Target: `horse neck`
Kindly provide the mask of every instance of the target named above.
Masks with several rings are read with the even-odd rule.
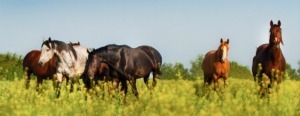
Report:
[[[218,48],[215,53],[215,59],[217,62],[221,62],[222,60],[220,54],[220,49]]]
[[[279,44],[277,48],[275,45],[276,44],[269,44],[267,48],[266,47],[267,51],[266,49],[267,54],[269,54],[270,55],[272,60],[274,61],[272,62],[279,62],[279,61],[281,57],[281,51],[280,46]]]
[[[70,51],[61,51],[61,53],[59,53],[56,49],[55,54],[55,56],[56,54],[58,58],[61,63],[66,64],[69,66],[73,65],[74,61],[75,63],[75,58],[72,52]]]

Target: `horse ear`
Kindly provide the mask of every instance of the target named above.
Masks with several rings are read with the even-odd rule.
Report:
[[[93,48],[88,48],[87,51],[89,53],[93,52],[95,49]]]
[[[270,26],[273,26],[273,21],[271,19]]]
[[[223,43],[223,39],[221,37],[220,43]]]
[[[228,38],[226,43],[229,44],[229,38]]]
[[[48,41],[50,42],[51,41],[51,37],[49,37]]]
[[[278,20],[278,21],[278,25],[280,28],[281,24],[280,20]]]

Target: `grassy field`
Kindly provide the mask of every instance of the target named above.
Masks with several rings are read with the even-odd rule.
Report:
[[[270,90],[273,93],[262,98],[258,92],[259,86],[254,82],[252,77],[243,77],[242,71],[236,75],[245,79],[230,77],[227,81],[228,86],[224,89],[221,85],[218,93],[212,90],[213,87],[205,88],[203,82],[203,77],[199,77],[195,80],[184,80],[181,74],[177,74],[178,80],[159,80],[157,85],[151,92],[145,85],[142,79],[137,80],[137,86],[140,98],[138,101],[132,93],[129,85],[129,93],[126,98],[126,103],[123,102],[122,94],[114,91],[109,95],[107,89],[111,84],[105,84],[105,90],[98,88],[93,91],[87,92],[84,88],[83,84],[77,86],[82,90],[76,90],[69,94],[69,86],[63,84],[61,91],[61,95],[58,99],[52,86],[52,80],[45,81],[41,87],[39,92],[35,92],[36,78],[32,78],[29,90],[25,89],[25,83],[22,68],[22,57],[15,54],[8,53],[6,54],[0,54],[0,116],[13,115],[80,115],[125,115],[133,116],[148,115],[152,116],[159,115],[218,115],[288,115],[300,115],[300,81],[290,80],[288,75],[285,76],[285,80],[280,84],[280,91],[274,92],[278,86],[275,85],[274,90]]]
[[[122,100],[122,95],[118,93],[108,94],[106,89],[102,90],[98,88],[94,90],[100,94],[89,95],[84,89],[83,84],[78,85],[82,90],[69,93],[68,90],[69,86],[63,85],[60,99],[56,97],[53,89],[51,80],[45,81],[39,93],[35,91],[35,80],[31,81],[30,87],[27,91],[24,87],[24,79],[17,79],[10,81],[0,80],[0,115],[84,115],[152,115],[150,116],[157,115],[300,115],[300,81],[285,80],[280,86],[280,90],[263,98],[258,95],[258,90],[259,88],[252,80],[228,78],[228,85],[225,89],[221,87],[218,93],[208,89],[204,88],[202,80],[191,81],[183,80],[159,80],[157,85],[153,91],[148,90],[141,78],[138,80],[137,85],[140,97],[138,101],[134,95],[133,95],[129,87],[129,93],[126,99],[126,104]],[[103,98],[102,94],[104,91],[106,93]]]

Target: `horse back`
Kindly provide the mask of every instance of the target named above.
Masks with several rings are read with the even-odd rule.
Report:
[[[157,65],[161,65],[162,61],[162,58],[160,53],[154,48],[150,46],[142,45],[144,46],[137,47],[139,48],[145,52],[149,57],[151,61],[152,60],[153,61],[153,65],[157,68],[160,67]]]
[[[149,57],[145,51],[139,48],[132,48],[128,49],[123,49],[121,53],[121,58],[120,62],[121,64],[121,68],[125,73],[130,74],[136,78],[139,78],[144,77],[150,73],[153,69],[154,66],[152,61],[150,57]]]
[[[208,54],[207,52],[203,60],[202,64],[202,68],[205,75],[212,75],[214,72],[214,63],[215,59],[214,55],[216,52],[216,50],[211,50],[213,51],[209,51]]]

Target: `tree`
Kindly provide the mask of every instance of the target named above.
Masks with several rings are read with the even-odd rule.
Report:
[[[202,55],[198,55],[196,59],[191,61],[192,68],[191,66],[190,72],[192,77],[195,78],[203,77],[202,63],[204,58],[204,56]]]
[[[173,69],[173,65],[170,63],[164,63],[161,68],[162,73],[164,73],[159,77],[162,79],[167,79],[165,80],[173,79],[177,79],[175,75],[175,71]]]
[[[237,78],[248,79],[253,79],[252,76],[253,78],[252,74],[247,66],[243,66],[234,61],[233,60],[230,64],[230,68],[229,77]]]
[[[194,78],[191,78],[190,73],[187,68],[184,67],[183,64],[179,63],[175,63],[175,65],[174,65],[170,63],[164,63],[161,68],[161,69],[163,73],[163,76],[162,74],[161,79],[168,79],[166,80],[173,79],[186,79],[190,80]]]
[[[293,69],[290,64],[287,63],[286,66],[286,74],[287,72],[290,77],[290,79],[296,80],[300,80],[300,79],[297,73],[296,69]],[[299,70],[298,69],[298,71],[299,71]]]
[[[298,63],[299,67],[297,71],[298,73],[298,78],[300,78],[300,61],[298,61]]]

